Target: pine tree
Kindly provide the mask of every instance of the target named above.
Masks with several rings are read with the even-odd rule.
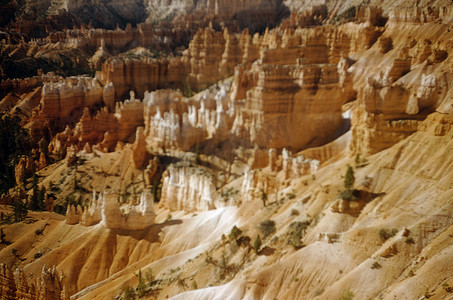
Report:
[[[345,176],[344,185],[345,189],[350,190],[354,185],[355,180],[354,171],[352,167],[350,166],[349,165]]]
[[[260,235],[258,235],[255,240],[254,243],[253,247],[256,254],[258,254],[260,249],[262,245],[262,241],[261,240]]]
[[[28,211],[27,210],[27,204],[21,200],[17,200],[13,202],[14,221],[17,222],[19,222],[25,219],[27,215]]]

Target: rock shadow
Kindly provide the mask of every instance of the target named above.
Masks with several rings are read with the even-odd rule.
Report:
[[[259,251],[258,255],[262,255],[267,256],[273,255],[276,249],[271,247],[266,246],[260,251]]]

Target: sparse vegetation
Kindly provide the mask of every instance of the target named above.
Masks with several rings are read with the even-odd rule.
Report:
[[[263,188],[261,188],[261,199],[263,203],[263,206],[266,207],[266,202],[268,198],[268,196],[266,192],[265,192]]]
[[[319,296],[323,294],[325,290],[323,287],[322,289],[320,289],[316,291],[315,291],[314,295],[315,297]]]
[[[335,17],[334,19],[335,21],[344,22],[351,22],[355,20],[356,12],[356,6],[351,6],[343,12]]]
[[[380,269],[382,266],[378,263],[380,262],[375,261],[375,263],[374,261],[371,267],[371,269]]]
[[[257,236],[254,242],[253,247],[255,253],[258,254],[260,250],[262,245],[262,241],[261,240],[260,235],[257,235]]]
[[[28,213],[27,206],[27,205],[24,201],[20,200],[17,200],[13,202],[13,208],[14,222],[19,222],[25,220],[26,217]]]
[[[302,248],[304,245],[302,241],[303,234],[310,223],[309,221],[304,221],[306,222],[294,222],[290,224],[288,234],[288,243],[292,245],[296,250]]]
[[[295,198],[296,196],[294,191],[291,192],[286,194],[286,197],[290,200]]]
[[[296,216],[300,215],[300,212],[296,209],[292,209],[291,212],[291,216]]]
[[[415,242],[413,238],[412,237],[408,237],[408,239],[407,237],[405,241],[406,243],[407,244],[414,244]]]
[[[229,238],[233,240],[237,240],[240,236],[242,234],[242,230],[240,230],[235,224],[232,229],[229,235]]]
[[[348,290],[346,291],[341,295],[340,300],[352,300],[354,297],[354,293],[352,291]]]
[[[188,78],[184,79],[183,86],[183,96],[189,98],[193,96],[194,94],[194,92],[193,92],[191,87],[187,79]]]
[[[31,152],[31,140],[28,131],[21,126],[19,117],[15,116],[3,115],[0,119],[0,195],[7,192],[12,187],[16,185],[15,178],[15,166],[21,156],[30,156]]]
[[[340,193],[339,198],[350,201],[354,201],[358,200],[358,195],[357,191],[353,188],[355,181],[354,168],[353,170],[352,166],[348,166],[345,176],[344,181],[344,186],[345,190]]]
[[[141,269],[140,269],[137,275],[138,281],[137,288],[136,286],[137,296],[140,297],[144,296],[144,295],[146,291],[146,285],[144,280],[142,276]]]
[[[348,168],[345,175],[344,184],[344,188],[347,190],[349,190],[354,186],[355,180],[354,170],[353,170],[352,166],[348,166]]]
[[[447,283],[443,283],[442,286],[447,293],[453,293],[453,287],[449,286],[449,284]]]
[[[270,235],[276,231],[275,222],[276,221],[270,220],[265,220],[259,224],[259,229],[263,234],[263,238],[265,238]]]
[[[382,228],[379,231],[379,236],[383,242],[390,238],[394,236],[395,236],[398,231],[396,228],[393,228],[393,229],[389,231],[388,229]]]
[[[130,300],[135,299],[135,292],[133,288],[128,285],[124,288],[124,290],[121,298],[124,300]]]

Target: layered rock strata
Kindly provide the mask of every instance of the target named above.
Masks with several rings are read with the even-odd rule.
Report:
[[[135,230],[142,230],[154,224],[155,213],[153,209],[154,199],[150,193],[143,193],[139,196],[139,200],[138,204],[133,203],[127,204],[121,204],[118,195],[102,193],[97,194],[93,191],[93,197],[89,206],[82,209],[81,205],[68,205],[66,215],[66,223],[71,225],[78,224],[85,226],[91,226],[100,223],[110,229]]]

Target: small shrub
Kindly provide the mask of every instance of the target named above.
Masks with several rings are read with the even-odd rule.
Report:
[[[229,235],[229,238],[232,240],[237,240],[240,236],[242,234],[242,230],[240,230],[237,226],[233,226],[233,227]]]
[[[145,279],[149,285],[155,281],[155,277],[151,268],[148,268],[145,272],[145,276],[144,274]]]
[[[289,192],[291,193],[287,193],[286,196],[289,200],[290,198],[290,200],[295,198],[296,196],[294,192]]]
[[[305,231],[309,224],[308,220],[305,222],[294,222],[290,224],[289,228],[288,239],[288,243],[292,245],[296,250],[302,248],[304,245],[302,241],[302,238]]]
[[[276,231],[275,225],[275,221],[271,220],[266,220],[262,222],[261,222],[259,226],[260,231],[263,233],[264,238],[265,238]]]
[[[182,288],[185,289],[189,287],[187,285],[184,278],[181,279],[180,277],[177,281],[177,285]]]
[[[37,259],[41,257],[42,256],[42,252],[40,251],[34,254],[34,259]]]
[[[380,269],[382,266],[376,261],[372,264],[371,269]]]
[[[340,300],[352,300],[354,297],[354,295],[352,291],[348,290],[344,292],[341,297]]]
[[[124,288],[124,290],[122,295],[122,299],[127,300],[131,300],[135,298],[135,292],[133,288],[128,285]]]
[[[169,213],[167,216],[166,220],[164,221],[166,222],[172,220],[172,215]]]
[[[398,231],[396,228],[393,228],[390,232],[388,229],[382,228],[379,231],[379,237],[384,241],[394,236],[395,236]]]
[[[237,241],[238,246],[244,245],[242,246],[247,247],[250,245],[251,239],[249,236],[241,236]]]
[[[255,240],[253,246],[253,248],[256,254],[258,254],[260,249],[262,245],[262,241],[261,240],[260,235],[258,235]]]
[[[136,289],[138,297],[143,297],[146,291],[146,285],[145,280],[144,282],[142,275],[141,270],[140,268],[138,275],[137,274],[138,279],[138,283]]]
[[[300,215],[300,212],[296,209],[292,209],[291,212],[291,216],[296,216]]]
[[[442,286],[447,293],[453,293],[453,287],[449,286],[449,284],[445,283],[443,283]]]
[[[405,242],[408,244],[414,244],[415,242],[413,238],[411,237],[407,237],[409,238],[406,238]]]
[[[315,297],[318,296],[322,295],[324,293],[325,289],[323,288],[321,289],[320,289],[316,291],[315,291],[314,295]]]

